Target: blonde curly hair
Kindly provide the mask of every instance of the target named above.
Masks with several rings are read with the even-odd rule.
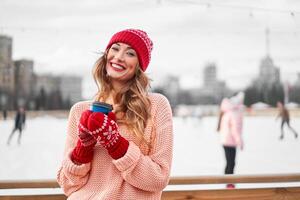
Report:
[[[147,122],[150,117],[150,101],[147,90],[150,86],[150,80],[142,70],[137,66],[135,74],[133,78],[128,81],[114,97],[114,111],[117,117],[117,121],[119,124],[123,124],[127,126],[130,131],[132,131],[140,142],[144,142],[150,149],[150,143],[146,141],[144,135],[144,131],[146,127]],[[95,81],[98,88],[95,98],[98,101],[105,101],[109,96],[110,92],[113,89],[110,83],[110,78],[107,74],[106,70],[107,56],[106,51],[96,62],[93,69],[93,76]]]

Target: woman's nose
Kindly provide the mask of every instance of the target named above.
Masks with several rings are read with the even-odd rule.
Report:
[[[119,60],[123,61],[124,59],[124,52],[120,51],[116,52],[116,53],[114,57]]]

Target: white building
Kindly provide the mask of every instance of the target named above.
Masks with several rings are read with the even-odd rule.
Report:
[[[63,101],[65,101],[69,100],[72,104],[78,101],[82,100],[82,78],[77,76],[56,76],[47,74],[45,75],[38,75],[36,79],[35,90],[36,94],[37,94],[41,93],[40,92],[42,88],[46,94],[47,95],[48,95],[56,91],[59,91],[61,95]]]
[[[82,78],[77,76],[62,76],[60,82],[60,89],[63,101],[64,99],[64,101],[69,99],[72,104],[81,100],[82,100]]]
[[[38,75],[36,76],[35,87],[35,93],[38,94],[39,94],[42,89],[43,89],[46,94],[49,94],[53,92],[54,91],[58,91],[60,88],[60,78],[52,75],[46,74],[42,75]]]
[[[20,59],[22,60],[17,60],[14,62],[15,70],[15,85],[16,91],[15,89],[16,95],[16,97],[21,97],[26,98],[33,94],[33,89],[34,73],[33,69],[34,63],[32,60]]]
[[[260,67],[259,76],[257,82],[258,80],[258,84],[263,85],[271,85],[275,83],[279,83],[280,81],[280,69],[274,65],[272,58],[268,56],[267,56],[261,60]]]
[[[14,91],[14,70],[12,58],[12,38],[7,36],[1,35],[0,38],[0,90],[10,93],[10,92]]]

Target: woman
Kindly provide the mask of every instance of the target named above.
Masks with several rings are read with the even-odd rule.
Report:
[[[219,120],[218,129],[216,129],[220,132],[221,138],[221,142],[223,146],[225,154],[226,161],[225,174],[233,174],[235,165],[236,153],[236,148],[238,147],[243,151],[243,140],[241,136],[242,131],[243,119],[242,106],[243,104],[244,94],[240,93],[230,99],[226,98],[222,100],[221,106],[221,110]],[[226,188],[234,188],[234,184],[228,184]]]
[[[148,93],[149,80],[145,73],[151,58],[152,42],[145,31],[134,29],[127,29],[113,35],[106,48],[104,55],[99,58],[94,67],[93,75],[98,87],[98,91],[95,100],[113,105],[114,110],[106,115],[102,113],[89,111],[92,101],[79,102],[71,108],[68,122],[67,137],[63,161],[58,173],[57,179],[68,199],[160,199],[163,190],[168,183],[170,174],[172,155],[173,134],[172,127],[172,113],[168,100],[162,95]]]

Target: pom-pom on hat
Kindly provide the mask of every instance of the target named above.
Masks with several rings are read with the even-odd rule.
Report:
[[[121,42],[130,45],[136,52],[138,56],[140,66],[143,72],[147,69],[147,68],[151,59],[151,52],[153,48],[153,43],[149,37],[148,36],[146,32],[138,29],[127,29],[121,31],[114,34],[110,40],[106,48],[107,49],[109,49],[114,43]]]

